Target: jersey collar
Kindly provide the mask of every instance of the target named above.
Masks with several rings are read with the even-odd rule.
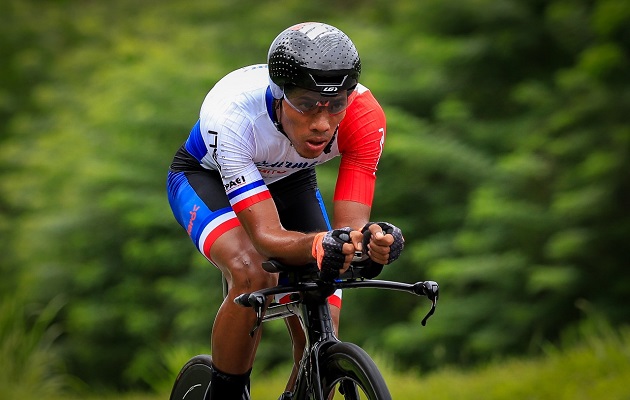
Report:
[[[272,122],[277,123],[277,121],[275,113],[273,107],[274,98],[272,94],[271,88],[268,86],[266,91],[265,98],[267,111],[270,118]]]

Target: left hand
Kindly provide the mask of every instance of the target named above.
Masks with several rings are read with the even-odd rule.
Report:
[[[374,223],[370,222],[363,227],[362,231],[367,239],[369,234],[369,242],[364,239],[364,243],[368,243],[367,249],[364,249],[367,253],[373,262],[384,265],[389,264],[397,259],[400,255],[404,246],[404,238],[400,229],[391,224],[384,222]]]

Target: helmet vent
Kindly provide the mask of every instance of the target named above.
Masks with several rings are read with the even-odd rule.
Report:
[[[268,59],[270,78],[278,86],[294,85],[311,90],[320,91],[335,85],[339,90],[353,88],[358,82],[361,70],[361,65],[359,55],[353,43],[347,35],[335,27],[320,23],[307,23],[293,26],[280,33],[270,47]]]

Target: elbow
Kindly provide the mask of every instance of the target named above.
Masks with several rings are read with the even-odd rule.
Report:
[[[272,233],[264,233],[261,232],[257,233],[249,234],[255,249],[260,255],[266,258],[277,258],[279,254],[279,250],[278,241],[277,237]]]

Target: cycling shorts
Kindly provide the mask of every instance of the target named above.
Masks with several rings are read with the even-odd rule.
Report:
[[[202,169],[175,170],[171,168],[168,173],[167,184],[169,204],[177,221],[187,232],[199,251],[211,262],[210,249],[215,240],[229,230],[241,224],[232,209],[218,171]],[[277,207],[280,220],[284,229],[306,233],[326,231],[331,229],[324,203],[317,185],[315,170],[311,168],[297,172],[267,186]],[[337,290],[329,299],[329,303],[341,308],[341,290]],[[288,295],[276,301],[283,303],[287,301]]]

